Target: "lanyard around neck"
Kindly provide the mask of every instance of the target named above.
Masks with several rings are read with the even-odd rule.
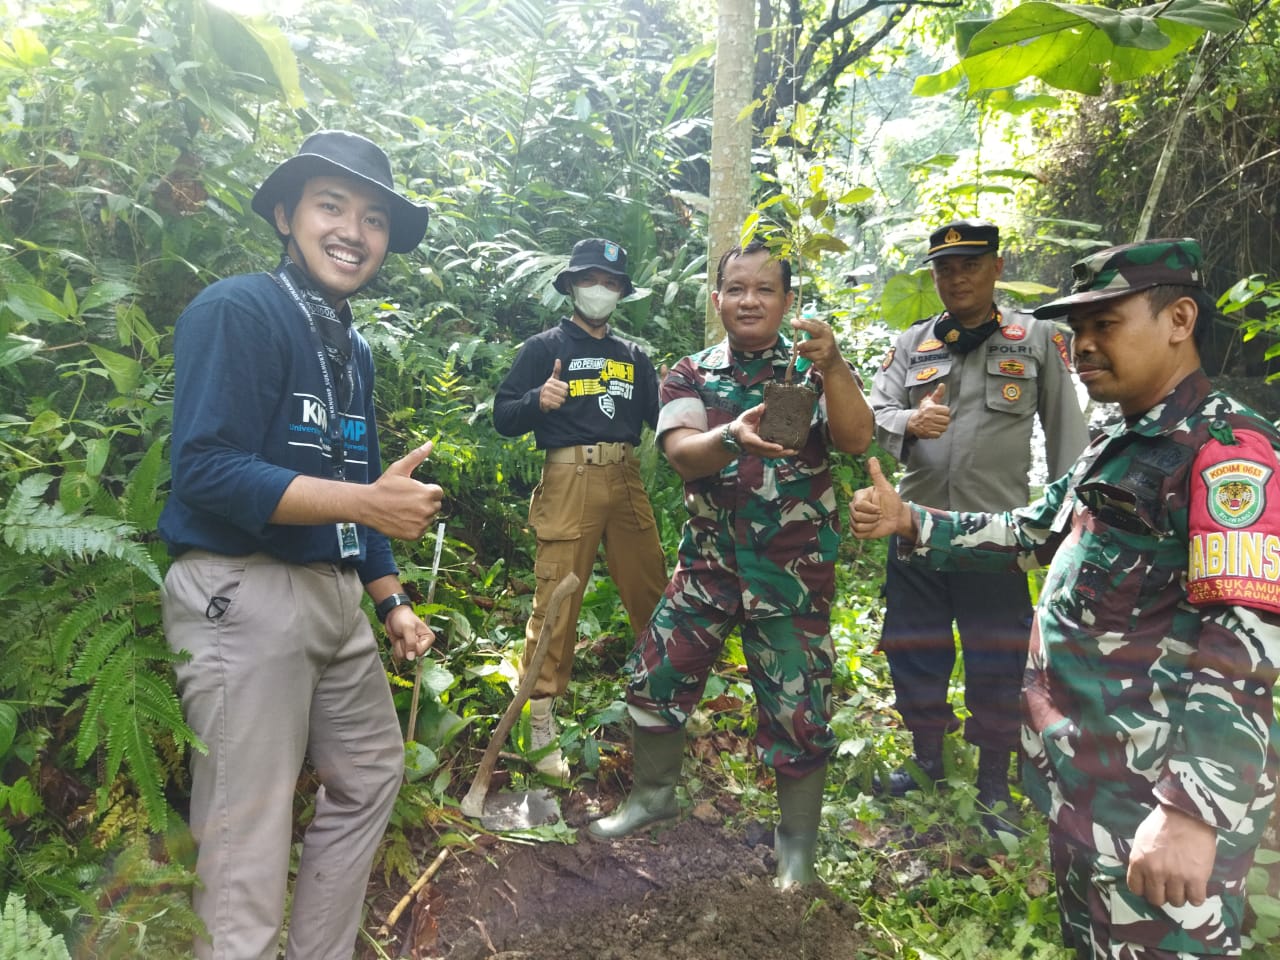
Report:
[[[308,326],[324,385],[326,416],[325,452],[330,456],[335,479],[345,479],[345,441],[341,425],[337,390],[326,350],[315,319],[315,313],[321,313],[326,320],[335,312],[311,290],[304,292],[298,287],[288,269],[292,262],[286,257],[276,269],[269,274],[290,297],[299,308]],[[352,378],[351,361],[349,356],[341,374],[345,378]]]

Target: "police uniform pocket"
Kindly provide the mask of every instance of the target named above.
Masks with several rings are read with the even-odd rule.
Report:
[[[1038,365],[1035,357],[1021,354],[1013,356],[994,354],[987,358],[986,405],[988,409],[1019,416],[1033,414],[1037,406],[1037,379]]]

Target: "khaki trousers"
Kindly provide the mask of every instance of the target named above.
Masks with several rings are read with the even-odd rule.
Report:
[[[666,563],[658,538],[656,522],[633,455],[623,462],[604,464],[545,462],[541,480],[531,498],[529,520],[538,538],[535,562],[536,587],[532,613],[526,626],[525,665],[530,661],[545,618],[545,608],[557,583],[571,571],[577,574],[582,585],[562,606],[534,692],[534,698],[563,695],[571,676],[579,610],[600,546],[604,542],[606,564],[635,633],[644,629],[667,583]]]
[[[194,944],[199,960],[274,960],[278,955],[292,840],[294,794],[304,757],[309,758],[321,782],[313,819],[304,836],[285,956],[291,960],[351,960],[370,869],[403,776],[403,743],[387,680],[367,617],[359,607],[363,589],[355,572],[329,564],[290,565],[261,554],[235,558],[192,550],[177,559],[166,576],[163,598],[164,626],[171,649],[190,652],[190,659],[175,666],[186,720],[209,750],[192,755],[191,824],[198,846],[196,908],[210,935]]]

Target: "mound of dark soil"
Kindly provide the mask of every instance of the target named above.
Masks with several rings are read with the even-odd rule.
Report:
[[[432,895],[413,909],[431,911],[431,923],[409,923],[428,942],[406,943],[404,956],[450,960],[742,960],[848,960],[858,952],[855,909],[818,888],[780,892],[773,885],[773,852],[766,843],[750,843],[748,836],[770,837],[763,827],[736,836],[721,827],[689,819],[662,831],[603,844],[582,838],[576,845],[504,843],[460,854],[434,878]]]

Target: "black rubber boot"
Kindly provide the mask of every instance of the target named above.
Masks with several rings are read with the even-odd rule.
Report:
[[[927,780],[938,783],[946,779],[942,757],[942,734],[933,735],[913,734],[914,750],[912,759],[922,772]],[[894,771],[889,775],[887,785],[877,778],[875,782],[875,789],[879,792],[895,797],[902,797],[908,792],[920,789],[916,776],[906,765]]]
[[[625,836],[650,825],[675,818],[679,811],[676,795],[676,786],[681,770],[685,740],[684,731],[654,733],[635,727],[633,733],[633,790],[613,814],[590,823],[587,828],[589,834],[596,839],[611,839]]]
[[[793,886],[810,884],[818,882],[815,866],[817,841],[821,818],[826,769],[824,764],[802,778],[792,778],[779,774],[777,778],[777,792],[780,810],[780,821],[775,831],[774,848],[777,861],[776,885],[783,889]]]
[[[1016,813],[1009,787],[1009,772],[1011,752],[983,746],[980,750],[977,779],[978,803],[982,811],[982,823],[987,832],[993,836],[999,831],[1021,836],[1025,833],[1014,821]]]

